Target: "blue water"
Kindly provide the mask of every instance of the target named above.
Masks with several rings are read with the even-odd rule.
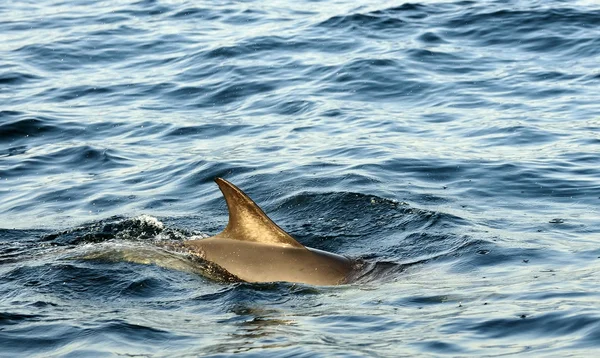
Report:
[[[409,3],[372,1],[148,1],[29,0],[0,3],[0,356],[93,356],[276,356],[491,356],[515,354],[542,356],[594,356],[600,347],[600,8],[594,1],[426,1]],[[366,261],[372,269],[355,283],[334,288],[282,283],[258,284],[219,282],[194,273],[135,263],[77,259],[77,254],[129,245],[150,248],[156,240],[177,240],[218,233],[227,222],[226,206],[212,178],[222,176],[246,191],[274,220],[305,245]]]

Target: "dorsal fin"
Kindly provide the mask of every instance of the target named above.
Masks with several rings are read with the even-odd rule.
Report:
[[[270,219],[256,203],[251,199],[241,190],[229,182],[221,178],[216,178],[215,181],[218,185],[226,201],[229,212],[229,221],[227,226],[223,232],[217,236],[225,237],[236,240],[246,241],[304,248],[304,246],[299,243]]]

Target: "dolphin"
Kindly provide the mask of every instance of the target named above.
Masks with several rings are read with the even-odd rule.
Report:
[[[236,186],[221,178],[216,178],[215,181],[219,187],[226,201],[229,213],[229,220],[225,229],[217,235],[207,238],[186,240],[180,244],[194,255],[218,266],[241,280],[249,282],[271,282],[280,281],[318,285],[336,285],[346,283],[355,266],[352,260],[344,256],[304,246],[273,222],[254,201]]]

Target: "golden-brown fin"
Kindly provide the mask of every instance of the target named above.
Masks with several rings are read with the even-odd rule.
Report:
[[[216,178],[215,180],[224,196],[229,210],[229,221],[225,230],[217,236],[236,240],[303,248],[305,247],[299,243],[270,219],[256,203],[251,199],[241,190],[234,185],[221,178]]]

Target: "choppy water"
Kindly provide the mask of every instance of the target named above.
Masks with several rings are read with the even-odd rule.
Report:
[[[338,1],[82,1],[31,0],[0,3],[0,344],[2,356],[226,356],[234,352],[249,356],[492,356],[516,353],[543,356],[592,356],[600,346],[600,6],[592,1],[428,1],[424,2]],[[226,205],[212,179],[218,175],[232,181],[260,203],[273,219],[305,245],[368,261],[373,270],[359,283],[337,287],[315,287],[282,283],[256,284],[218,282],[189,272],[133,263],[74,259],[76,254],[130,245],[149,250],[156,239],[182,240],[194,234],[212,235],[226,224]]]

